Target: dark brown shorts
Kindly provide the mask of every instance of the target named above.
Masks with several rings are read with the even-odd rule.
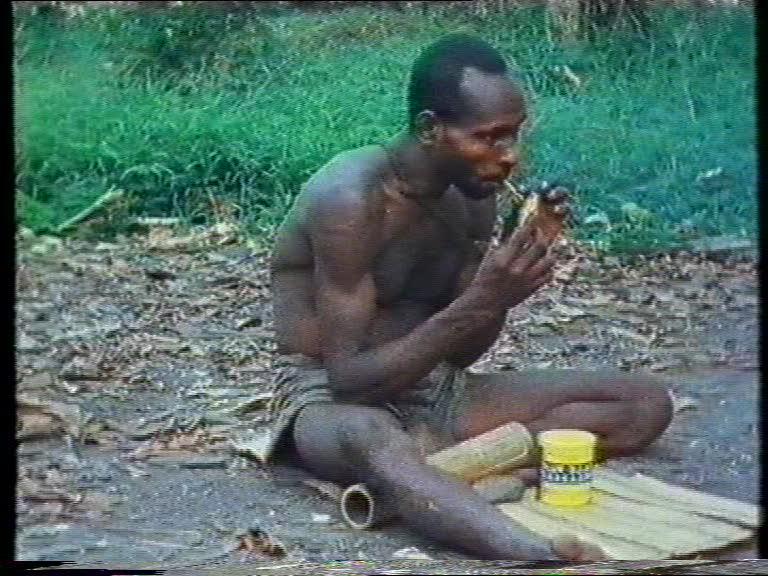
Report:
[[[263,462],[268,462],[278,455],[284,440],[291,433],[296,416],[307,405],[334,401],[328,382],[326,371],[318,361],[299,354],[277,356],[273,362],[272,396],[267,407],[268,414],[263,439],[259,443],[262,447],[259,459]],[[466,386],[467,374],[465,370],[442,363],[429,374],[424,385],[390,403],[380,406],[395,416],[402,424],[404,429],[418,434],[423,444],[423,450],[427,453],[454,442],[453,431],[457,408]]]

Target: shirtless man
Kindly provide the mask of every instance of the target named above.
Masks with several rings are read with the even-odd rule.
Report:
[[[555,428],[578,428],[597,434],[606,457],[638,452],[665,431],[673,412],[666,387],[645,377],[621,372],[558,370],[472,374],[465,370],[494,343],[509,311],[550,280],[554,258],[532,229],[524,225],[495,248],[484,249],[491,237],[500,182],[519,170],[518,134],[527,116],[522,92],[508,75],[500,55],[484,42],[462,35],[447,37],[428,48],[415,63],[409,84],[409,129],[385,146],[368,146],[340,154],[315,174],[300,194],[277,235],[272,264],[275,325],[281,364],[270,409],[272,436],[264,459],[289,453],[316,476],[346,485],[361,482],[396,510],[403,521],[421,534],[485,559],[585,559],[585,547],[553,545],[510,520],[468,486],[425,464],[425,452],[467,439],[511,421],[523,423],[532,433]],[[558,189],[546,197],[564,217],[568,211],[568,197]],[[422,447],[416,429],[425,429],[436,439],[429,450]]]

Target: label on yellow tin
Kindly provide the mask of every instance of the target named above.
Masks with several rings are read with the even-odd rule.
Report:
[[[541,466],[540,473],[540,498],[543,502],[555,505],[578,505],[585,504],[591,501],[591,492],[593,476],[593,467],[592,463],[578,464],[560,464],[544,461]]]
[[[542,462],[540,468],[540,481],[539,496],[541,501],[549,504],[565,506],[578,506],[591,502],[596,437],[588,432],[577,430],[552,430],[538,434],[538,441],[542,451]]]

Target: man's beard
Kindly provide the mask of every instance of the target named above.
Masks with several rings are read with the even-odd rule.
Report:
[[[470,176],[472,177],[461,179],[464,180],[456,185],[466,197],[477,200],[488,198],[499,191],[501,187],[500,183],[493,181],[484,181],[475,176]]]
[[[457,187],[465,196],[471,199],[478,200],[487,198],[498,192],[502,186],[502,182],[483,180],[477,173],[472,165],[462,159],[454,159],[451,163],[445,166],[446,172],[450,174],[450,179],[453,185]]]

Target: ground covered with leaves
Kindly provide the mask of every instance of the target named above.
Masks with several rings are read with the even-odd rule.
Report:
[[[268,253],[251,248],[234,226],[222,225],[184,235],[160,227],[111,243],[87,243],[20,235],[17,274],[17,403],[18,417],[17,558],[69,560],[82,564],[191,566],[232,565],[282,559],[288,561],[377,560],[424,558],[459,561],[467,557],[426,542],[397,525],[371,532],[355,532],[342,524],[328,486],[289,466],[266,469],[235,451],[230,440],[260,424],[266,399],[272,343]],[[737,499],[757,502],[757,270],[752,257],[692,254],[639,258],[627,263],[570,246],[554,283],[509,314],[506,329],[494,348],[474,366],[474,370],[523,370],[534,367],[615,368],[654,372],[668,378],[675,395],[676,416],[668,432],[642,456],[611,461],[609,465],[623,471],[640,471],[670,482]],[[755,557],[754,548],[737,552],[743,558]]]

